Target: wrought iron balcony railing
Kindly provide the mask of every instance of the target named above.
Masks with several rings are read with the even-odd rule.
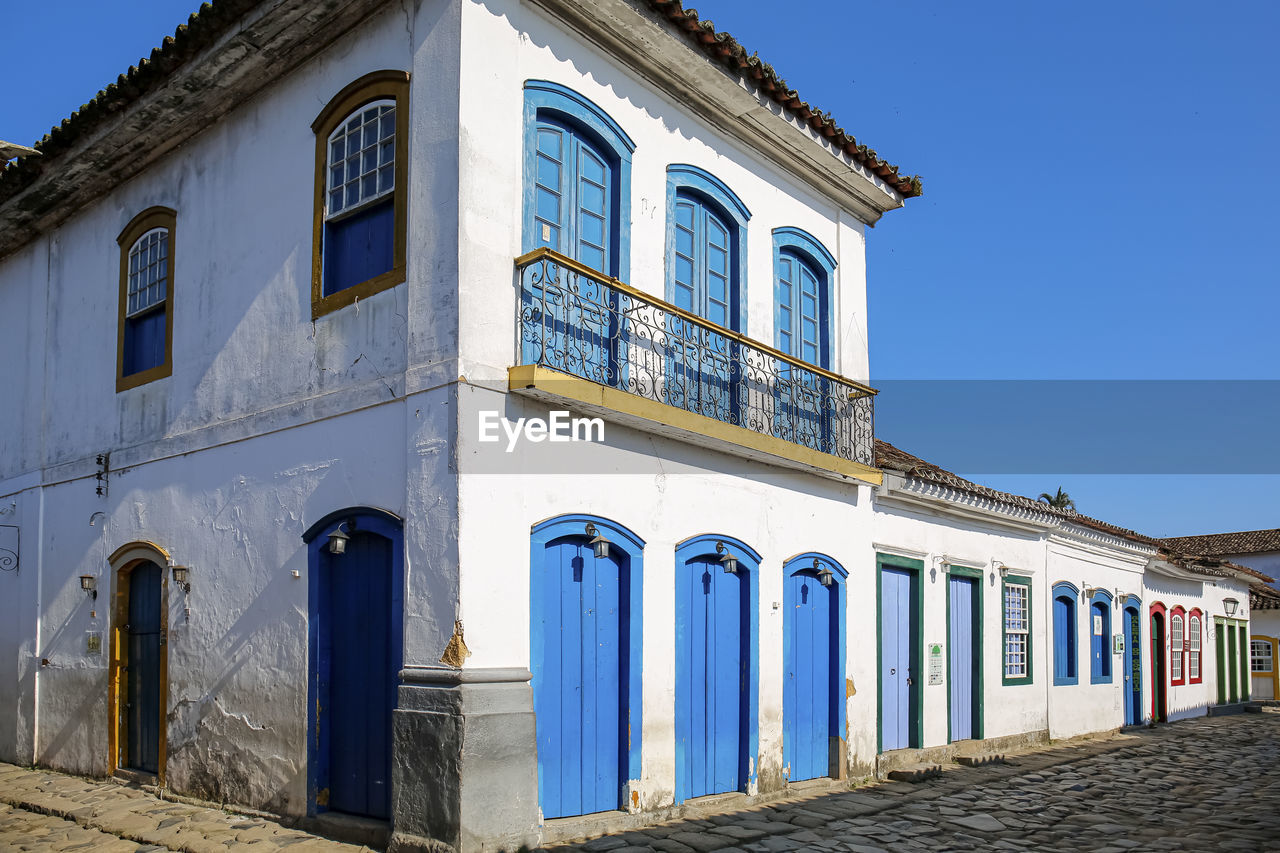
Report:
[[[521,291],[520,316],[521,364],[545,367],[854,462],[873,466],[873,406],[874,390],[710,322],[544,247],[517,258],[516,265]]]

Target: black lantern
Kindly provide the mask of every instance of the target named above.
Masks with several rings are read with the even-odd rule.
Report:
[[[345,552],[346,544],[350,537],[342,530],[343,525],[341,522],[328,536],[329,543],[328,548],[329,552],[334,555],[343,555]]]
[[[738,561],[727,548],[722,541],[717,541],[716,546],[716,552],[721,555],[719,561],[725,573],[737,574],[738,566]]]
[[[586,523],[585,532],[587,536],[592,537],[589,543],[593,549],[594,556],[598,559],[603,559],[609,556],[610,541],[599,532],[595,525],[591,523]]]
[[[821,584],[825,587],[830,587],[833,582],[834,574],[830,568],[822,564],[818,558],[815,558],[813,567]]]

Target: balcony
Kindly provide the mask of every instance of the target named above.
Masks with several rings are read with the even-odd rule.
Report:
[[[543,247],[520,257],[515,263],[520,290],[519,324],[520,364],[509,371],[511,391],[571,406],[610,419],[752,458],[827,475],[879,483],[873,459],[873,402],[876,391],[703,319]]]

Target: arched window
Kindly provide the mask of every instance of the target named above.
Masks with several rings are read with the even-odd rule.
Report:
[[[746,227],[751,214],[735,193],[717,177],[696,166],[676,164],[668,167],[668,228],[667,299],[675,305],[720,326],[736,331],[746,329],[745,285]]]
[[[1112,595],[1105,590],[1099,589],[1094,591],[1090,599],[1090,621],[1091,683],[1112,683],[1111,618]]]
[[[167,207],[152,207],[136,215],[117,238],[121,249],[120,266],[117,383],[118,392],[170,375],[172,371],[172,308],[176,212]]]
[[[408,101],[409,75],[402,71],[387,70],[370,73],[348,85],[326,105],[311,126],[316,136],[316,175],[314,213],[312,297],[312,314],[315,318],[405,281],[406,249]]]
[[[1183,608],[1177,606],[1171,611],[1170,622],[1170,678],[1171,684],[1183,684],[1185,680],[1184,656],[1185,650],[1185,617]]]
[[[775,284],[775,344],[780,351],[829,370],[832,360],[832,334],[830,321],[835,260],[828,250],[813,236],[797,227],[776,228],[773,233]]]
[[[630,194],[631,156],[635,145],[621,127],[600,107],[576,91],[551,81],[529,80],[525,82],[524,231],[523,245],[525,252],[546,246],[606,275],[626,281],[629,272]]]
[[[1078,684],[1077,655],[1077,627],[1076,620],[1078,591],[1071,583],[1059,582],[1053,586],[1054,685]]]
[[[1187,636],[1187,675],[1190,683],[1202,683],[1201,660],[1202,632],[1202,614],[1198,608],[1191,611],[1188,619]]]

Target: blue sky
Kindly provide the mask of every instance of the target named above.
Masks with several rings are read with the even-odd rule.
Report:
[[[890,161],[924,177],[926,195],[885,216],[868,236],[869,308],[873,381],[962,379],[1163,380],[1280,379],[1280,262],[1280,167],[1277,158],[1280,4],[1225,2],[1214,5],[1177,1],[1043,3],[791,2],[780,12],[776,0],[702,0],[698,10],[768,61],[805,97]],[[0,54],[13,84],[0,89],[0,138],[29,145],[170,34],[198,4],[163,0],[99,3],[65,0],[26,7],[0,30]],[[962,473],[998,488],[1034,495],[1063,486],[1087,513],[1157,536],[1280,526],[1280,475],[1186,474],[1171,441],[1165,475],[1040,472],[1023,474]],[[896,407],[888,393],[878,401],[878,431],[883,438],[926,435],[928,448],[898,439],[905,449],[955,469],[945,439],[981,430],[981,414],[934,411],[935,432],[922,428],[919,405]],[[1172,392],[1166,406],[1126,408],[1111,384],[1116,409],[1100,434],[1149,436],[1154,448],[1164,447],[1160,425],[1183,417],[1201,395]],[[1208,442],[1240,442],[1229,410]],[[1268,414],[1280,404],[1269,396],[1257,403]]]

